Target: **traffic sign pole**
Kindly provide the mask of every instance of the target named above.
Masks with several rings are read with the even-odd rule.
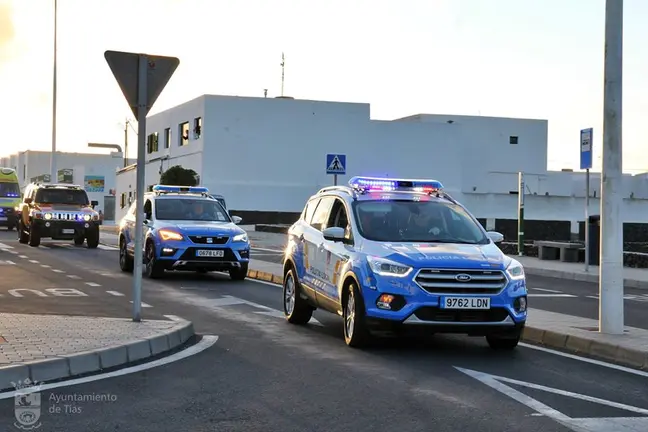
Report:
[[[524,252],[524,194],[525,190],[524,173],[519,171],[518,203],[518,256],[523,256]]]
[[[132,293],[133,301],[133,321],[137,322],[141,321],[141,299],[143,264],[143,251],[144,223],[143,204],[145,184],[146,128],[147,102],[147,84],[148,60],[146,55],[139,55],[138,70],[138,143],[136,181],[136,223],[135,232],[134,269]]]
[[[590,170],[586,168],[586,186],[585,209],[585,220],[584,224],[585,234],[585,271],[589,273],[589,268],[590,252],[589,248],[591,239],[589,233],[589,210],[590,198],[589,200],[590,192]]]

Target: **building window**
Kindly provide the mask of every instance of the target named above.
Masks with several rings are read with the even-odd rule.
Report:
[[[509,139],[510,144],[513,145],[517,145],[518,143],[518,136],[510,136]]]
[[[126,194],[124,193],[122,193],[120,199],[120,208],[125,208],[126,204]]]
[[[158,142],[158,132],[148,135],[147,140],[147,150],[149,154],[155,152],[159,151]]]
[[[199,139],[201,135],[202,131],[202,119],[203,118],[199,117],[194,119],[194,126],[193,130],[194,134],[194,139]]]
[[[185,146],[189,144],[189,122],[184,122],[179,125],[179,146]]]
[[[171,128],[166,128],[165,131],[165,140],[164,145],[165,143],[165,149],[166,149],[170,148],[171,138]]]

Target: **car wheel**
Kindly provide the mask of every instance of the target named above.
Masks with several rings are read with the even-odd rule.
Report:
[[[146,243],[145,256],[145,275],[149,278],[153,279],[157,278],[162,277],[164,273],[164,269],[159,262],[156,257],[154,244],[150,241]]]
[[[301,286],[297,280],[293,269],[289,269],[284,276],[283,287],[283,295],[284,315],[289,323],[301,325],[308,323],[312,317],[313,309],[308,303],[307,300],[301,297]]]
[[[25,230],[25,229],[23,224],[21,220],[18,224],[18,235],[19,243],[25,244],[29,242],[29,237]]]
[[[84,244],[85,238],[82,236],[76,236],[74,239],[74,243],[76,246],[80,246]]]
[[[237,268],[233,268],[229,270],[229,272],[231,279],[236,281],[240,281],[244,280],[247,276],[248,270],[248,265],[247,263],[245,264],[241,264],[241,267]]]
[[[366,324],[365,309],[362,297],[354,282],[348,285],[343,304],[344,332],[345,341],[348,346],[356,348],[360,348],[369,344],[371,336]]]
[[[99,243],[99,239],[100,235],[98,226],[94,228],[90,229],[86,234],[87,247],[93,249],[98,247]],[[83,243],[82,241],[81,244]]]
[[[119,255],[120,267],[122,271],[127,272],[132,272],[134,267],[134,262],[132,258],[128,256],[125,239],[120,241],[120,251]]]
[[[487,342],[492,349],[497,350],[511,350],[515,349],[518,345],[521,338],[521,330],[517,330],[509,334],[495,334],[487,335],[486,338]]]

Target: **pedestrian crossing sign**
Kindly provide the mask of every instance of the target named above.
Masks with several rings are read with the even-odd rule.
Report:
[[[338,154],[327,154],[326,159],[326,174],[339,174],[343,175],[346,174],[346,155]]]

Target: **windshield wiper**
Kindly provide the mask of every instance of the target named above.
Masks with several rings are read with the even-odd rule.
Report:
[[[454,239],[435,239],[419,240],[421,239],[412,240],[406,239],[408,240],[401,240],[402,242],[423,243],[432,243],[455,244],[464,244],[477,245],[482,243],[477,242],[473,242],[465,241]]]

